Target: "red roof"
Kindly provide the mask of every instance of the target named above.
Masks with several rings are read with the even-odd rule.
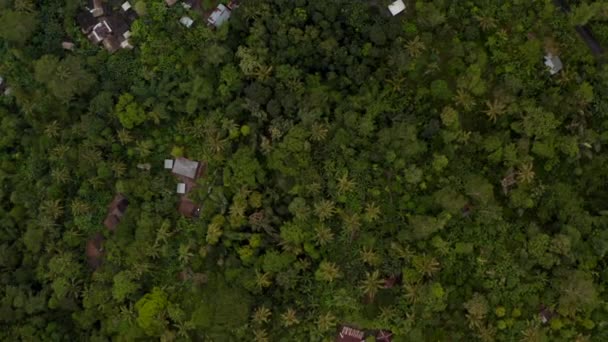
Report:
[[[341,326],[340,330],[335,340],[337,342],[365,342],[365,332],[361,330],[348,326]]]

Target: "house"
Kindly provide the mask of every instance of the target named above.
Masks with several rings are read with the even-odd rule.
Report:
[[[128,200],[125,196],[121,194],[117,194],[109,205],[108,208],[108,212],[103,224],[111,231],[115,231],[121,219],[124,215],[129,204]]]
[[[168,6],[172,6],[176,4],[174,3],[177,3],[177,0],[165,0],[165,2]]]
[[[182,6],[187,9],[195,9],[197,10],[201,8],[201,0],[183,0],[182,2]]]
[[[206,167],[205,163],[190,160],[186,158],[181,157],[174,160],[165,159],[164,164],[165,169],[171,169],[173,174],[181,181],[177,185],[176,192],[181,195],[178,211],[184,216],[189,218],[198,217],[200,212],[200,206],[187,197],[188,193],[197,186],[196,181],[205,173]]]
[[[562,70],[563,66],[561,59],[557,56],[555,56],[551,53],[548,53],[544,58],[544,62],[545,66],[547,66],[551,75],[554,75],[558,73],[558,72]]]
[[[87,11],[80,12],[77,16],[77,20],[83,34],[87,35],[87,38],[95,45],[102,44],[111,54],[119,49],[132,49],[133,47],[129,40],[131,36],[130,27],[137,18],[137,14],[128,0],[120,5],[120,9],[116,11],[112,11],[111,7],[103,7],[102,15],[96,15],[100,12],[92,12],[87,6]]]
[[[376,334],[375,339],[376,337],[376,342],[391,342],[392,340],[392,336],[393,336],[392,332],[385,330],[379,330]]]
[[[179,213],[188,218],[195,218],[199,217],[200,213],[200,206],[195,203],[191,200],[185,196],[182,196],[179,203],[178,210]]]
[[[99,17],[105,14],[106,10],[104,7],[103,1],[101,0],[89,0],[87,3],[86,9],[95,17]]]
[[[5,81],[3,77],[0,76],[0,93],[5,96],[9,96],[12,92],[12,88],[8,86],[7,82]]]
[[[186,158],[180,157],[174,160],[172,169],[172,173],[180,178],[184,177],[192,181],[194,181],[200,177],[204,171],[205,167],[202,163],[195,161],[190,160]]]
[[[388,8],[392,15],[395,16],[400,13],[406,10],[406,6],[403,0],[398,0],[396,1],[395,1],[388,6]]]
[[[337,342],[365,342],[365,332],[356,328],[344,325],[343,324],[340,328],[335,340]]]
[[[217,28],[219,27],[226,22],[230,18],[231,14],[231,10],[223,4],[219,4],[209,16],[207,19],[208,24]]]
[[[72,51],[75,47],[75,44],[72,42],[68,41],[64,41],[63,43],[62,41],[62,47],[63,49]]]
[[[179,22],[186,27],[189,28],[193,25],[194,21],[193,19],[187,16],[184,16],[180,18]]]
[[[86,252],[87,262],[91,268],[96,269],[100,267],[102,262],[103,255],[104,253],[103,244],[105,240],[101,233],[97,233],[87,240],[85,254]]]

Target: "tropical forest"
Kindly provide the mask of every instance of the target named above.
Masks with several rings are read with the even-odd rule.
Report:
[[[408,342],[473,341],[561,342],[608,341],[608,58],[608,1],[599,0],[0,0],[0,341]]]

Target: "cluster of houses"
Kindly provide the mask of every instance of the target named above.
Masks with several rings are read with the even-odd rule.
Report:
[[[206,168],[206,164],[201,162],[191,160],[182,157],[174,159],[166,159],[164,162],[164,168],[172,171],[172,174],[177,177],[179,181],[177,185],[176,191],[180,196],[180,200],[178,210],[183,216],[191,218],[199,216],[200,210],[200,206],[190,199],[188,195],[193,189],[197,187],[197,180],[204,175]]]
[[[352,326],[345,325],[341,325],[338,330],[335,341],[338,342],[365,342],[367,337],[371,336],[375,337],[375,342],[391,342],[393,334],[389,331],[385,330],[381,330],[369,331],[359,329]]]
[[[218,28],[226,22],[227,22],[231,15],[233,10],[238,7],[239,3],[237,0],[230,1],[227,5],[219,4],[211,11],[203,11],[201,8],[201,0],[184,0],[180,2],[183,7],[190,10],[201,11],[208,25],[213,27]],[[180,18],[179,22],[186,27],[191,27],[196,20],[186,15]],[[166,4],[171,7],[175,5],[179,0],[165,0]]]
[[[138,16],[129,1],[122,3],[117,10],[110,4],[101,0],[88,0],[88,3],[84,10],[77,15],[77,21],[83,34],[85,34],[91,43],[95,45],[101,44],[107,50],[112,53],[120,49],[132,49],[133,45],[130,42],[131,33],[130,28],[132,24]],[[64,42],[64,48],[70,49],[74,45],[68,46],[69,42]]]

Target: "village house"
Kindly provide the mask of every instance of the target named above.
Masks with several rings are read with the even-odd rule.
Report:
[[[0,77],[0,94],[5,95],[3,96],[8,96],[12,93],[12,89],[7,83],[5,79],[1,76]]]
[[[397,0],[390,4],[388,7],[389,10],[392,15],[395,16],[404,11],[405,11],[406,7],[406,6],[403,0]]]
[[[563,66],[561,59],[557,56],[553,55],[552,53],[548,53],[544,58],[544,62],[545,66],[549,69],[550,74],[553,75],[557,74],[558,72],[562,70]]]
[[[365,342],[365,332],[356,328],[344,325],[343,324],[340,328],[335,340],[337,342]]]
[[[207,23],[211,26],[218,28],[226,22],[230,18],[231,14],[231,10],[223,4],[219,4],[209,16],[207,19]]]
[[[176,192],[181,195],[178,210],[183,216],[191,218],[194,217],[198,217],[200,212],[200,206],[195,203],[189,198],[187,196],[190,191],[194,189],[197,185],[196,181],[205,174],[206,164],[181,157],[174,160],[168,159],[164,161],[164,169],[170,169],[173,175],[177,177],[180,182],[177,185]]]
[[[83,34],[85,34],[91,43],[97,45],[101,43],[111,54],[121,48],[126,49],[132,49],[133,47],[129,39],[131,36],[130,28],[132,24],[137,18],[137,14],[132,7],[131,3],[127,1],[123,3],[118,10],[114,11],[107,5],[95,0],[91,8],[87,6],[87,11],[80,12],[77,16],[77,20]]]
[[[129,203],[128,199],[122,194],[117,194],[109,205],[108,207],[108,211],[104,224],[106,228],[113,232],[115,231],[117,227],[125,213]]]
[[[104,253],[103,244],[105,240],[101,233],[96,233],[87,241],[86,248],[86,255],[88,264],[91,268],[96,269],[100,267],[102,262],[103,255]]]

